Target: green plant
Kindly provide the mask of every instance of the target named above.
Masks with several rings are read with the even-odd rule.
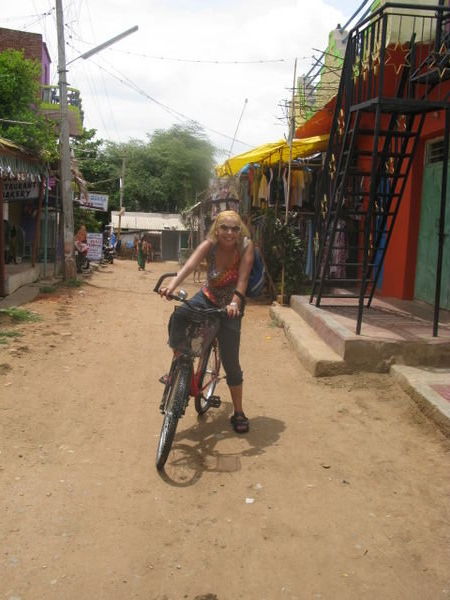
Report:
[[[21,336],[22,334],[19,332],[4,330],[0,330],[0,344],[6,344],[7,342],[7,338],[16,338]]]
[[[49,285],[47,286],[43,286],[39,288],[39,292],[43,294],[50,294],[56,292],[57,289],[56,286],[53,286]]]
[[[64,286],[67,287],[79,287],[83,285],[84,283],[85,282],[79,279],[75,278],[73,279],[68,279],[68,280],[64,282]]]
[[[96,218],[96,211],[82,208],[78,206],[74,206],[74,232],[77,232],[81,225],[85,225],[88,232],[93,233],[100,232],[102,227],[102,223]]]
[[[40,64],[35,60],[26,59],[22,50],[8,49],[0,52],[0,114],[2,118],[0,122],[0,135],[30,150],[38,155],[41,160],[48,161],[56,160],[58,156],[56,124],[37,110],[40,103]]]
[[[264,256],[269,273],[276,286],[278,293],[282,293],[289,298],[292,294],[301,292],[302,284],[305,279],[304,270],[304,251],[303,244],[298,232],[296,213],[289,213],[286,222],[278,217],[271,208],[265,215],[263,241],[264,239]],[[282,286],[283,270],[284,272],[284,287]]]
[[[35,322],[41,320],[41,316],[25,309],[14,307],[0,309],[0,316],[4,315],[9,318],[16,322]]]

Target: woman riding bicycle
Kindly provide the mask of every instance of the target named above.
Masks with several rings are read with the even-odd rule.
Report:
[[[207,260],[207,281],[199,292],[189,301],[189,305],[201,308],[221,307],[226,309],[228,318],[222,318],[217,336],[219,344],[220,354],[235,411],[230,420],[236,433],[247,433],[249,429],[249,422],[243,410],[242,402],[243,388],[243,375],[239,360],[241,321],[243,315],[247,285],[254,258],[254,247],[247,228],[236,211],[222,211],[216,218],[208,234],[207,239],[199,245],[176,276],[172,278],[167,287],[160,288],[161,296],[169,297],[187,277],[203,260]],[[185,345],[185,333],[192,314],[188,307],[180,306],[172,315],[169,325],[169,344],[175,351]]]

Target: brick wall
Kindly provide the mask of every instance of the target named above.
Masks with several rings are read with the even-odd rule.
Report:
[[[40,65],[42,64],[43,44],[42,35],[40,34],[25,32],[3,28],[0,28],[0,52],[8,49],[23,50],[25,58],[36,60]]]

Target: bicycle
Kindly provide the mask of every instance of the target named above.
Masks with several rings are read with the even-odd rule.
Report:
[[[218,408],[221,403],[220,397],[214,394],[217,385],[221,378],[219,374],[221,363],[216,335],[219,328],[219,319],[228,313],[225,308],[216,308],[204,309],[190,306],[187,298],[187,294],[184,290],[180,290],[177,295],[170,295],[169,297],[185,304],[192,312],[192,317],[188,332],[189,346],[173,356],[169,372],[165,380],[165,386],[160,406],[160,410],[164,417],[156,454],[156,466],[158,470],[163,469],[171,449],[179,419],[185,414],[190,396],[194,397],[196,410],[199,415],[203,415],[212,407]],[[176,273],[166,273],[161,276],[154,288],[154,292],[159,293],[162,281],[167,278],[176,276]]]

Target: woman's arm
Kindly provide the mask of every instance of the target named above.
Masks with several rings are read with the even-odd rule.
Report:
[[[195,250],[177,274],[176,276],[171,279],[167,287],[160,288],[160,295],[166,297],[170,294],[173,294],[176,288],[185,280],[188,275],[194,271],[201,261],[205,259],[212,246],[212,242],[209,240],[204,240]]]
[[[254,261],[254,244],[250,239],[241,258],[239,269],[238,280],[236,286],[236,290],[238,293],[233,294],[232,302],[237,304],[240,310],[242,306],[246,291],[249,277]]]

